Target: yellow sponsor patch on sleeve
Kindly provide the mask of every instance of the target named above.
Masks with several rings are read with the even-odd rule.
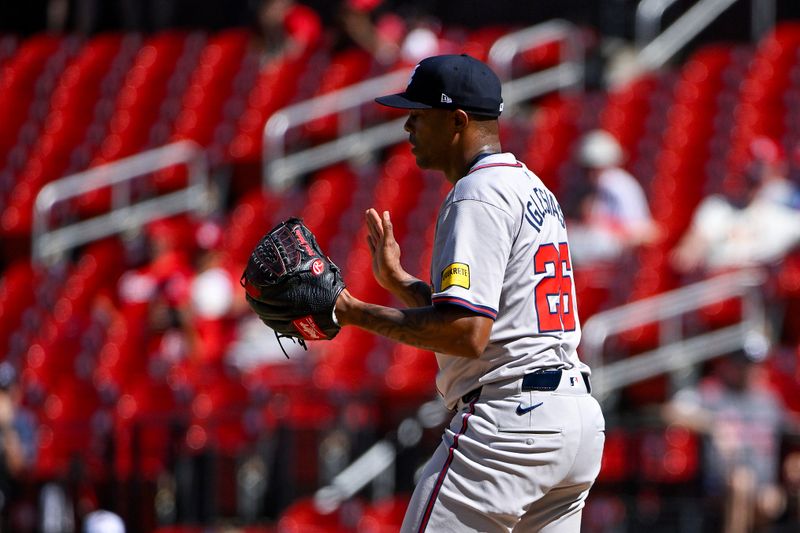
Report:
[[[462,263],[452,263],[442,271],[441,280],[441,290],[444,290],[450,287],[455,286],[461,287],[466,289],[470,289],[470,274],[469,265]]]

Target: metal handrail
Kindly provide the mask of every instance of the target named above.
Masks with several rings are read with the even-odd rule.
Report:
[[[689,9],[667,29],[654,39],[640,51],[635,60],[638,67],[646,69],[656,69],[661,67],[721,14],[739,0],[701,0]]]
[[[493,44],[488,54],[489,62],[494,68],[501,80],[507,80],[511,78],[511,69],[513,61],[520,53],[546,42],[557,41],[563,41],[564,45],[561,49],[561,63],[579,62],[583,66],[583,45],[579,32],[574,24],[562,19],[556,19],[510,33],[500,38]]]
[[[266,190],[282,190],[289,186],[297,176],[303,173],[400,140],[403,134],[402,128],[396,128],[398,136],[387,141],[370,130],[358,131],[360,124],[359,106],[370,102],[378,95],[402,89],[411,72],[411,68],[403,69],[289,106],[274,113],[265,124],[262,143],[263,167],[263,185]],[[286,133],[290,129],[333,114],[342,115],[344,111],[350,111],[347,120],[340,120],[340,135],[328,151],[320,148],[330,147],[332,143],[327,143],[287,156],[285,152]]]
[[[376,95],[402,89],[412,70],[408,68],[356,84],[279,110],[265,124],[262,143],[263,167],[263,187],[268,190],[281,190],[291,185],[301,174],[399,142],[406,136],[402,127],[404,119],[396,119],[362,130],[359,106],[372,101]],[[499,39],[490,52],[499,63],[494,67],[503,72],[510,71],[510,65],[516,55],[534,46],[560,38],[566,41],[562,54],[563,62],[557,66],[504,83],[503,92],[506,109],[518,102],[555,90],[580,84],[583,79],[583,52],[577,28],[566,21],[552,21],[516,32]],[[338,139],[291,154],[286,154],[286,133],[290,129],[333,114],[340,115],[340,134]]]
[[[40,264],[80,245],[139,226],[156,219],[188,211],[204,212],[212,206],[209,183],[209,166],[205,151],[197,144],[191,141],[180,141],[68,176],[45,185],[38,194],[34,205],[32,243],[32,262]],[[107,187],[112,187],[112,209],[107,213],[57,228],[50,228],[51,214],[56,205],[67,200]],[[142,201],[131,202],[131,179],[162,169],[185,163],[188,169],[188,180],[185,188]]]
[[[659,32],[664,14],[677,0],[642,0],[637,6],[635,18],[635,41],[639,49],[643,48],[649,43],[655,39]],[[775,0],[751,1],[751,38],[754,42],[759,39],[767,29],[775,25],[776,11]],[[720,13],[728,7],[724,6]]]
[[[660,30],[663,17],[667,9],[679,0],[643,0],[637,5],[635,17],[635,41],[638,47],[642,48],[656,37]]]
[[[555,90],[579,87],[583,83],[585,67],[585,51],[580,32],[576,26],[566,20],[556,19],[505,35],[494,43],[488,54],[489,62],[503,81],[503,97],[506,112],[516,104]],[[559,41],[564,44],[560,49],[560,61],[556,66],[511,80],[513,60],[520,54],[539,45],[553,41]]]
[[[272,160],[285,155],[284,139],[288,129],[346,110],[352,110],[354,114],[346,121],[340,123],[340,134],[345,135],[357,130],[360,120],[359,106],[372,101],[378,95],[389,91],[402,89],[410,76],[411,68],[404,68],[393,72],[288,106],[274,113],[266,123],[264,128],[263,145],[265,160]]]
[[[597,396],[602,397],[621,387],[745,347],[748,343],[765,341],[766,318],[760,289],[767,277],[761,270],[744,270],[726,274],[598,314],[586,321],[582,335],[582,357],[593,369],[593,387]],[[743,303],[742,318],[739,323],[725,328],[685,338],[681,325],[681,317],[704,307],[733,299],[740,298]],[[660,348],[606,365],[604,365],[603,346],[610,337],[634,328],[653,324],[659,324]]]

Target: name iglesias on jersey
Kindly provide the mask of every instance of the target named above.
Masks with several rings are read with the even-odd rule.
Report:
[[[565,228],[565,222],[563,213],[558,203],[553,194],[546,190],[534,187],[526,206],[524,217],[529,224],[538,232],[540,232],[545,218],[545,216],[553,216],[557,219],[562,228]]]

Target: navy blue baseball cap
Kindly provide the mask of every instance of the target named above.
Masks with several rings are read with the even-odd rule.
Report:
[[[453,109],[461,109],[469,113],[497,118],[503,110],[503,102],[501,94],[501,82],[495,73],[484,63],[466,54],[459,55],[442,55],[430,57],[421,61],[414,69],[404,92],[376,98],[375,102],[389,107],[407,109],[428,109],[432,108]]]

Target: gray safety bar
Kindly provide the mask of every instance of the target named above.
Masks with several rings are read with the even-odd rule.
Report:
[[[36,197],[33,216],[32,249],[32,261],[36,264],[47,262],[80,245],[137,227],[159,218],[189,211],[201,213],[210,209],[212,200],[209,184],[209,167],[205,151],[196,143],[189,141],[180,141],[84,171],[52,182],[43,187]],[[68,200],[111,186],[112,204],[109,212],[59,227],[51,227],[52,211],[60,204]],[[176,165],[186,165],[188,169],[188,182],[184,188],[141,201],[133,201],[131,197],[131,183],[134,178]]]
[[[299,175],[403,141],[406,135],[402,127],[404,119],[396,119],[362,130],[359,106],[372,102],[377,95],[403,90],[412,71],[409,67],[335,91],[279,110],[265,124],[263,138],[263,187],[268,190],[281,190],[291,186]],[[537,45],[559,39],[566,43],[562,50],[562,62],[554,67],[513,80],[505,78],[503,92],[506,109],[521,101],[562,88],[575,86],[583,82],[584,56],[579,30],[569,22],[556,20],[509,34],[497,41],[490,52],[490,61],[497,70],[505,75],[510,72],[510,65],[516,55]],[[337,115],[339,119],[339,136],[335,140],[291,154],[286,154],[286,134],[291,129],[329,115]]]

